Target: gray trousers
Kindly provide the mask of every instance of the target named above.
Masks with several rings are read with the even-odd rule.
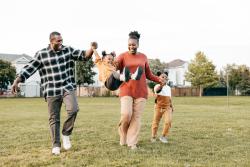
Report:
[[[53,147],[59,147],[61,146],[60,137],[60,114],[62,103],[65,103],[65,105],[67,113],[67,117],[63,125],[62,134],[66,136],[72,135],[71,134],[73,130],[74,124],[77,115],[78,109],[79,111],[77,100],[75,93],[75,91],[70,91],[72,92],[64,92],[64,96],[47,97],[48,108],[49,118],[49,122],[51,134],[52,142]]]

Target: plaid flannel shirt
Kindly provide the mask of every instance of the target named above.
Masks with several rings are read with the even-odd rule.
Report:
[[[24,67],[21,71],[18,76],[21,78],[21,82],[25,82],[28,78],[38,70],[41,78],[41,85],[44,97],[51,97],[55,96],[62,95],[64,91],[71,91],[76,89],[76,85],[74,77],[74,65],[75,65],[74,61],[78,60],[82,61],[86,61],[85,55],[85,51],[81,50],[76,50],[69,46],[62,46],[61,50],[56,52],[49,47],[43,49],[37,52],[33,60],[30,61],[29,64]]]

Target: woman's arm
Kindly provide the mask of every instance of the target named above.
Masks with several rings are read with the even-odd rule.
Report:
[[[161,79],[153,74],[150,69],[148,62],[148,61],[147,59],[145,66],[145,70],[146,78],[152,81],[159,83],[161,83]]]

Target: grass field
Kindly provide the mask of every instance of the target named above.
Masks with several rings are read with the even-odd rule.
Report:
[[[67,166],[91,166],[95,167],[104,166],[118,167],[129,166],[139,166],[143,167],[162,166],[190,167],[197,166],[223,166],[227,167],[234,166],[240,166],[245,167],[250,166],[250,97],[229,97],[230,106],[228,111],[226,97],[177,97],[173,99],[175,108],[173,119],[173,124],[170,135],[168,144],[163,144],[158,141],[155,143],[150,143],[150,129],[153,113],[153,99],[148,99],[145,111],[143,114],[142,125],[139,144],[139,149],[135,151],[131,150],[124,146],[119,146],[119,139],[117,131],[117,127],[120,116],[120,109],[119,98],[79,98],[79,102],[80,110],[72,137],[73,148],[69,151],[64,151],[58,156],[51,156],[51,143],[49,133],[47,106],[43,99],[39,98],[0,99],[0,166]],[[62,120],[64,120],[66,113],[64,108],[62,108]]]

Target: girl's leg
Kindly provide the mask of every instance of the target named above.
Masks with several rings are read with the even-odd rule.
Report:
[[[161,113],[161,108],[159,107],[156,106],[158,105],[155,105],[154,110],[154,114],[152,124],[151,131],[152,129],[152,138],[155,138],[157,133],[158,128],[160,120],[161,120],[163,113],[162,111]]]
[[[169,109],[168,107],[164,113],[164,125],[163,129],[162,134],[163,137],[167,136],[169,132],[170,127],[171,129],[172,115],[172,110],[169,106]]]

